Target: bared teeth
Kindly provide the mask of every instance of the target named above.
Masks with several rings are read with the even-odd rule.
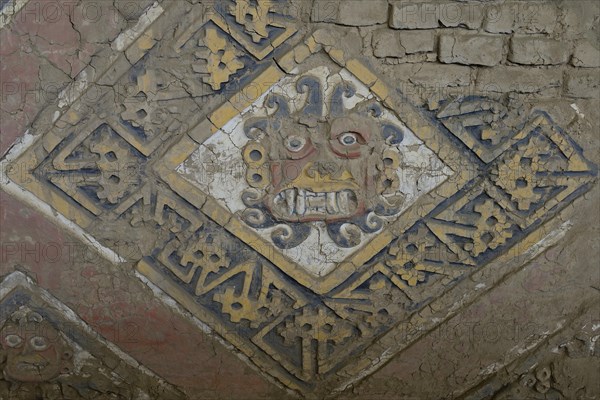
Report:
[[[323,192],[317,193],[301,189],[288,189],[277,194],[274,199],[274,204],[281,213],[291,217],[303,216],[307,214],[313,216],[323,216],[350,215],[355,209],[357,205],[356,197],[351,190],[346,190],[339,192]]]
[[[349,200],[349,192],[347,191],[337,192],[337,203],[339,207],[341,213],[346,214],[350,213]]]
[[[299,188],[298,193],[296,199],[296,214],[300,215],[304,215],[306,211],[306,191]]]
[[[329,192],[327,194],[326,209],[328,214],[330,214],[334,215],[339,213],[339,211],[337,201],[337,197],[335,192]]]
[[[287,210],[289,215],[293,215],[295,210],[296,194],[296,190],[294,189],[289,189],[285,191],[286,202],[287,204]]]
[[[327,199],[327,193],[307,193],[306,202],[307,200],[307,208],[312,212],[324,212],[326,207]]]

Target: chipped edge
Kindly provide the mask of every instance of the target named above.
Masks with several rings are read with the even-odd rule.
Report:
[[[523,253],[524,259],[520,264],[524,267],[518,270],[524,270],[527,266],[526,264],[530,262],[547,249],[557,244],[573,226],[572,220],[567,220],[558,227],[549,233]],[[402,351],[395,351],[391,348],[386,348],[377,359],[373,360],[371,367],[367,368],[344,383],[336,388],[332,390],[332,394],[337,395],[374,373],[386,363]],[[472,301],[476,301],[481,293],[491,290],[495,285],[488,287],[487,290],[477,284],[476,289],[481,288],[480,293]],[[451,308],[447,316],[450,318],[455,315],[456,309]],[[470,306],[467,304],[461,304],[461,308]],[[423,339],[427,334],[420,336],[417,340]]]
[[[44,289],[36,284],[31,277],[20,271],[15,271],[4,277],[0,284],[0,300],[3,300],[7,295],[18,287],[22,287],[38,295],[53,308],[61,313],[67,320],[80,328],[87,334],[93,337],[110,351],[122,360],[145,375],[157,380],[161,386],[171,387],[172,385],[126,353],[113,343],[108,341],[96,332],[70,308]]]
[[[51,221],[63,227],[71,234],[83,242],[87,244],[100,255],[113,263],[124,263],[126,260],[110,249],[104,246],[80,227],[53,209],[32,193],[24,189],[9,179],[6,170],[8,166],[29,148],[34,145],[41,136],[34,136],[27,130],[9,149],[5,155],[0,161],[0,188],[17,199],[32,207],[44,215]]]
[[[0,12],[0,29],[9,24],[10,24],[15,16],[30,0],[11,0],[4,6]]]
[[[136,24],[131,28],[123,32],[115,39],[111,45],[114,50],[121,51],[125,50],[128,47],[164,12],[164,8],[155,1],[139,18]]]
[[[134,273],[138,279],[148,287],[153,293],[156,298],[163,304],[180,316],[191,322],[201,330],[205,334],[216,341],[241,360],[254,371],[264,378],[270,383],[283,390],[289,395],[295,398],[302,399],[302,395],[286,386],[272,376],[267,372],[261,369],[248,357],[241,352],[233,345],[214,331],[210,326],[203,322],[186,309],[173,298],[171,297],[135,268]]]

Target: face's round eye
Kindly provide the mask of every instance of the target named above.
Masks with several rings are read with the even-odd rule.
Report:
[[[348,132],[339,136],[339,141],[342,145],[347,146],[351,146],[359,142],[358,137],[359,136],[355,133]]]
[[[45,338],[38,336],[31,338],[29,342],[33,349],[37,351],[42,351],[47,349],[49,345],[47,340]]]
[[[292,152],[298,152],[303,149],[306,143],[306,139],[298,136],[291,136],[286,139],[286,140],[285,144],[287,149]]]
[[[8,334],[4,339],[5,343],[10,347],[13,348],[19,347],[23,341],[21,337],[17,335],[13,334]]]

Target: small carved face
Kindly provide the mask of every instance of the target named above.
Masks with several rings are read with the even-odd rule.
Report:
[[[12,321],[7,322],[1,332],[1,346],[6,358],[4,372],[6,379],[22,382],[44,382],[55,378],[62,373],[70,372],[70,360],[72,356],[72,352],[60,337],[58,332],[38,314],[31,312],[17,323]]]

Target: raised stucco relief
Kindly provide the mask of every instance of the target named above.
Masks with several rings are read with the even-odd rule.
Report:
[[[172,308],[211,332],[267,377],[294,395],[309,398],[333,397],[371,374],[479,296],[560,240],[571,223],[555,218],[567,206],[590,190],[597,179],[597,169],[566,129],[541,107],[517,107],[512,99],[480,94],[460,94],[428,99],[427,106],[417,106],[362,53],[362,38],[355,32],[316,27],[309,30],[279,1],[225,0],[217,4],[194,1],[153,4],[131,30],[123,32],[111,45],[111,62],[80,79],[78,89],[47,108],[52,121],[33,135],[29,134],[1,160],[7,190],[34,204],[113,263],[132,266],[137,277]],[[2,289],[1,303],[11,311],[2,314],[4,389],[14,397],[17,390],[51,392],[77,386],[84,367],[102,370],[104,359],[56,325],[61,314],[29,300],[10,303],[13,292]],[[556,387],[550,362],[519,372],[519,383],[494,385],[494,398],[510,398],[525,390],[536,399]],[[167,394],[148,393],[145,380],[121,398],[181,398],[181,393],[147,372]],[[109,378],[100,373],[85,382],[120,393],[123,377]],[[60,339],[49,345],[46,338],[15,333],[29,326],[46,327]],[[47,363],[37,364],[18,352],[23,349],[44,354]],[[40,291],[23,275],[10,276],[7,282],[16,279],[29,291]],[[386,54],[385,41],[374,38],[375,56]],[[425,57],[433,51],[433,43],[416,52]],[[475,65],[487,65],[494,60],[474,60]],[[336,3],[338,13],[344,14],[346,5]],[[93,398],[80,391],[75,398]],[[392,17],[390,25],[403,25]]]
[[[39,288],[31,279],[21,272],[15,272],[3,279],[0,291],[0,308],[2,317],[0,321],[0,363],[3,373],[0,377],[0,394],[2,399],[11,400],[34,399],[47,399],[51,400],[74,399],[86,400],[101,398],[126,399],[183,399],[183,394],[102,338],[95,332],[70,309],[43,289]]]

